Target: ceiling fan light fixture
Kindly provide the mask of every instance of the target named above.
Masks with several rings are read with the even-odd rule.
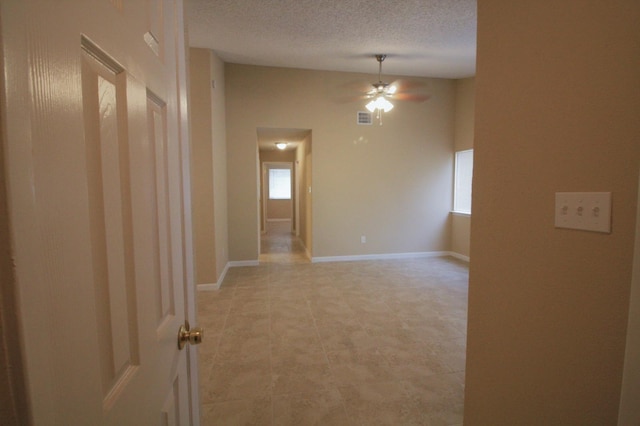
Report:
[[[287,143],[281,142],[275,144],[276,146],[279,150],[283,150],[286,149],[287,145]]]
[[[374,98],[365,105],[365,108],[372,113],[377,112],[377,117],[379,120],[381,126],[382,124],[382,113],[391,111],[395,106],[385,97],[393,95],[396,92],[397,88],[393,85],[383,82],[381,78],[382,63],[386,57],[386,55],[380,54],[375,56],[379,64],[378,77],[378,82],[373,84],[373,90],[369,92],[369,96]]]
[[[382,109],[384,112],[388,112],[394,108],[394,105],[390,102],[385,98],[385,97],[381,96],[376,101],[378,105],[378,109]]]
[[[381,110],[385,112],[389,112],[390,110],[394,108],[394,105],[390,102],[383,96],[379,96],[371,101],[365,106],[370,112],[374,112],[376,110]]]

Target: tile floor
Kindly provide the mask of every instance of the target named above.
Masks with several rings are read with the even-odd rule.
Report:
[[[261,257],[260,266],[229,269],[220,291],[198,292],[199,323],[206,329],[206,340],[199,346],[202,425],[462,425],[464,378],[468,267],[466,263],[448,258],[304,264],[300,256],[285,257],[277,248],[283,245],[272,241],[274,256],[270,257],[267,248]],[[297,251],[301,248],[288,236]]]

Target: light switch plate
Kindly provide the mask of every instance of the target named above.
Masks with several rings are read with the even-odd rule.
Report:
[[[557,192],[555,195],[555,228],[565,228],[607,233],[611,233],[611,192]]]

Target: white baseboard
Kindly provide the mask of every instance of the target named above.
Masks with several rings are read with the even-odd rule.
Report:
[[[198,284],[197,287],[197,291],[214,291],[219,290],[220,286],[218,283],[207,283],[203,284]]]
[[[451,253],[447,251],[437,251],[433,252],[419,252],[397,253],[362,255],[342,256],[334,256],[314,257],[310,258],[312,263],[330,262],[356,261],[369,260],[379,260],[402,259],[440,257],[450,255]]]
[[[233,267],[254,266],[258,266],[259,264],[259,260],[246,260],[242,261],[229,261],[227,265],[229,266],[227,267]]]
[[[219,290],[222,284],[230,266],[230,265],[229,261],[225,266],[219,278],[218,279],[217,283],[213,283],[199,284],[197,286],[197,290],[200,291],[214,291]]]
[[[470,262],[470,257],[454,252],[449,252],[449,255],[453,257],[466,262]]]
[[[308,249],[303,245],[307,256],[312,263],[337,262],[371,260],[382,260],[401,259],[424,258],[451,256],[464,261],[469,262],[471,258],[461,254],[449,251],[418,252],[398,253],[376,254],[360,255],[338,256],[328,256],[312,257]],[[229,268],[234,267],[259,266],[259,260],[246,260],[242,261],[229,261],[226,266],[219,280],[221,284]],[[199,284],[198,287],[205,286],[217,285],[219,284]]]

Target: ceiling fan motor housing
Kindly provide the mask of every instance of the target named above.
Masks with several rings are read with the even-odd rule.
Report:
[[[377,93],[384,93],[389,85],[389,83],[381,82],[381,81],[377,83],[372,84],[375,89]]]

